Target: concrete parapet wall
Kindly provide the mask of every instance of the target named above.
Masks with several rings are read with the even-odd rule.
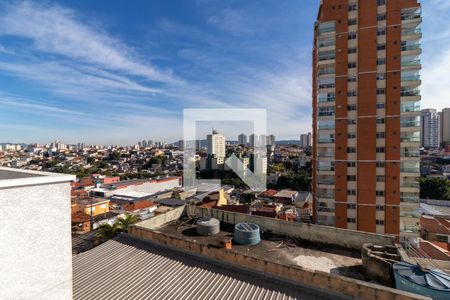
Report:
[[[134,226],[141,227],[149,229],[153,229],[157,228],[166,224],[177,220],[184,214],[185,210],[185,206],[182,206],[171,210],[140,222],[132,226]]]
[[[429,298],[378,285],[373,284],[349,278],[318,271],[310,270],[297,266],[283,264],[268,260],[262,257],[249,253],[244,254],[239,252],[196,242],[197,241],[182,238],[168,233],[163,233],[140,226],[132,226],[129,233],[134,236],[152,241],[162,245],[184,251],[186,251],[237,266],[273,275],[278,277],[297,282],[312,288],[325,290],[332,294],[363,299],[383,299],[387,300],[420,299],[429,299]]]
[[[248,222],[258,224],[263,231],[270,231],[276,233],[284,234],[312,242],[321,243],[339,246],[360,251],[362,247],[365,243],[370,243],[378,245],[394,245],[395,237],[393,236],[343,229],[327,226],[312,224],[285,221],[277,219],[239,213],[198,207],[188,209],[194,210],[197,217],[214,217],[225,223],[236,224],[242,222]]]

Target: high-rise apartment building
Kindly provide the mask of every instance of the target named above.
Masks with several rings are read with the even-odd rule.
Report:
[[[428,149],[433,148],[440,148],[440,116],[436,109],[422,109],[421,112],[421,132],[420,136],[421,140],[421,146]]]
[[[441,127],[440,125],[441,137],[441,141],[445,143],[450,143],[450,108],[444,108],[440,114],[440,119]]]
[[[311,146],[311,133],[306,133],[308,134],[301,134],[300,137],[300,145],[302,148],[306,148]]]
[[[417,0],[322,0],[315,26],[313,61],[313,170],[314,215],[316,223],[357,230],[398,235],[401,239],[418,235],[418,221],[419,189],[417,181],[419,177],[420,115],[420,68],[421,8]]]
[[[225,137],[224,135],[217,132],[217,131],[213,130],[212,134],[207,135],[207,143],[208,143],[207,147],[207,151],[208,155],[209,155],[222,158],[225,157]]]
[[[271,135],[266,136],[266,145],[273,146],[275,145],[275,136],[273,134],[269,134]]]
[[[247,136],[244,134],[240,134],[238,137],[238,144],[243,145],[245,146],[247,143]]]

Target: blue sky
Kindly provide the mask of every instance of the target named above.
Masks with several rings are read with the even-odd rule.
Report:
[[[171,142],[181,138],[182,108],[266,108],[268,112],[268,132],[276,135],[278,139],[297,138],[300,133],[311,130],[311,58],[312,30],[319,0],[273,1],[205,1],[164,0],[106,1],[0,1],[0,141],[45,143],[57,138],[68,143],[82,142],[108,144],[132,144],[144,138]],[[449,88],[450,84],[450,0],[428,0],[422,1],[424,22],[422,87],[423,107],[441,108],[450,106]],[[230,129],[228,135],[237,134]]]

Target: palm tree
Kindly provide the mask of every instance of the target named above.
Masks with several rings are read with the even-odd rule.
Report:
[[[115,225],[117,224],[121,231],[128,233],[128,227],[133,224],[139,221],[139,217],[135,215],[130,214],[126,214],[125,217],[126,218],[120,218],[116,221]]]
[[[122,231],[122,227],[118,226],[117,220],[113,225],[111,225],[108,223],[103,224],[98,227],[96,234],[97,236],[105,239],[109,239],[113,238]]]

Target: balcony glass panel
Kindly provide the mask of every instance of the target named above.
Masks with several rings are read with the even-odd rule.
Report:
[[[318,139],[319,144],[324,143],[334,143],[334,134],[319,134]]]
[[[420,91],[419,89],[411,88],[402,88],[401,91],[401,97],[405,97],[418,96],[420,95]]]
[[[324,102],[334,102],[335,100],[335,93],[330,92],[328,93],[323,93],[323,92],[318,94],[318,98],[319,102],[323,103]]]
[[[414,116],[412,117],[401,117],[401,127],[420,127],[420,116]]]
[[[412,35],[416,34],[420,36],[422,35],[422,31],[420,27],[405,27],[403,28],[402,29],[401,34],[404,36],[408,35]]]
[[[421,48],[421,43],[420,43],[416,41],[403,41],[401,44],[401,51],[407,51],[420,50]]]
[[[330,185],[334,185],[335,183],[334,176],[320,176],[318,179],[318,184]]]
[[[325,51],[323,52],[319,52],[318,55],[318,61],[334,60],[335,58],[335,51]]]
[[[335,121],[333,120],[319,120],[318,123],[318,129],[321,130],[334,130],[335,128]]]
[[[333,21],[329,21],[331,22],[325,22],[319,23],[318,28],[318,34],[331,32],[335,31],[335,22]]]
[[[420,202],[420,198],[418,193],[411,193],[401,192],[400,199],[401,202],[414,203],[418,203]]]
[[[401,102],[401,112],[416,112],[420,111],[420,102],[418,101],[408,101],[406,102]]]
[[[321,171],[334,171],[334,164],[333,162],[325,161],[319,161],[318,164],[318,170]]]
[[[335,110],[334,106],[329,106],[327,107],[319,107],[318,116],[334,116],[335,114]]]
[[[410,8],[408,9],[403,9],[401,13],[401,20],[409,20],[420,19],[421,17],[421,12],[420,8]]]
[[[420,151],[418,149],[414,148],[401,148],[401,157],[420,157]]]
[[[418,162],[401,162],[400,171],[406,173],[419,173],[420,171],[420,163]]]
[[[333,37],[327,38],[322,38],[318,40],[318,48],[333,46],[335,46],[335,40],[334,35]]]

